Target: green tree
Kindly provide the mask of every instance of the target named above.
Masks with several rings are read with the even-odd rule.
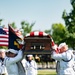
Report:
[[[51,35],[51,30],[49,29],[47,30],[44,31],[44,32]]]
[[[63,20],[64,19],[66,26],[67,29],[69,33],[69,37],[67,38],[68,42],[71,46],[74,50],[75,48],[74,49],[75,43],[75,41],[74,43],[75,37],[75,0],[71,0],[72,9],[70,13],[67,13],[64,9],[64,11],[62,15]]]
[[[10,24],[15,30],[17,28],[15,22],[13,22]]]
[[[1,26],[1,22],[4,20],[2,19],[0,19],[0,24]]]
[[[23,35],[24,36],[28,33],[30,33],[31,32],[33,27],[35,23],[31,23],[31,24],[26,21],[22,21],[21,23],[21,27]]]
[[[54,39],[55,43],[59,44],[60,42],[64,42],[66,37],[68,37],[68,33],[65,26],[63,24],[59,23],[60,24],[56,23],[54,24],[52,24],[52,38]]]

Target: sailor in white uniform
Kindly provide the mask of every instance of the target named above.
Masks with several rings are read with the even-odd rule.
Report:
[[[5,49],[0,49],[0,75],[8,75],[6,67],[4,64],[5,53]]]
[[[33,59],[33,55],[27,55],[27,61],[25,62],[26,74],[27,75],[37,75],[37,64]]]
[[[7,69],[8,75],[19,75],[17,62],[18,62],[22,59],[23,55],[22,50],[16,51],[18,50],[10,49],[6,52],[6,56],[4,60],[5,65]]]
[[[58,48],[59,48],[60,51],[57,55],[56,51],[53,51],[53,52],[51,56],[52,58],[58,61],[59,61],[59,66],[57,66],[58,71],[57,74],[58,75],[75,75],[73,68],[74,64],[74,56],[72,50],[68,50],[68,45],[65,44],[67,43],[61,43]]]

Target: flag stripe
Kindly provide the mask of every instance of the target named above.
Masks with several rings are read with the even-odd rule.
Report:
[[[0,38],[8,38],[8,35],[0,34]]]
[[[8,38],[0,38],[0,42],[8,42]]]
[[[8,42],[0,42],[0,46],[8,46]]]
[[[31,32],[26,35],[26,37],[30,36],[30,37],[34,36],[32,37],[37,36],[48,36],[48,34],[44,32],[40,31],[34,31],[36,32]]]

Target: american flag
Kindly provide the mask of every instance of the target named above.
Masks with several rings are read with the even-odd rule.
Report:
[[[8,46],[8,29],[6,28],[0,27],[0,46]]]
[[[0,26],[0,46],[7,46],[8,48],[9,40],[9,29],[5,27]],[[20,31],[16,29],[14,29],[15,32],[17,36],[19,36],[20,38],[24,38],[23,37]]]

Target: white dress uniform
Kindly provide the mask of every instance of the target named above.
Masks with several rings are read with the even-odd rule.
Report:
[[[18,68],[17,64],[16,63],[21,60],[23,55],[22,56],[22,52],[23,51],[19,50],[17,56],[13,57],[5,57],[4,61],[8,72],[8,75],[19,75]]]
[[[25,70],[25,67],[26,59],[23,58],[21,62],[22,62],[24,68]]]
[[[32,62],[26,61],[25,67],[26,69],[26,75],[37,75],[37,65],[35,61],[33,60],[30,61]]]
[[[3,75],[8,75],[7,70],[5,65],[4,65],[2,60],[0,60],[0,75],[5,74]]]
[[[25,67],[26,59],[24,57],[21,62],[23,66],[25,74],[26,75],[26,67],[25,69],[26,65]]]
[[[59,67],[60,65],[58,75],[75,75],[73,68],[74,64],[74,56],[71,50],[67,50],[67,51],[60,54],[56,54],[54,51],[53,54],[51,56],[52,58],[58,61],[59,61]]]

